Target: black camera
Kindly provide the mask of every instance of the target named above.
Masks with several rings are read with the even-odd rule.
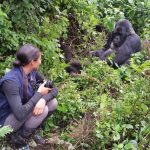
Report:
[[[54,86],[54,85],[53,81],[49,80],[47,81],[46,82],[44,86],[45,87],[49,88],[53,88]],[[33,87],[34,91],[37,91],[40,86],[44,81],[37,81],[37,82]]]
[[[54,86],[54,85],[53,81],[49,80],[45,83],[44,87],[53,88]]]

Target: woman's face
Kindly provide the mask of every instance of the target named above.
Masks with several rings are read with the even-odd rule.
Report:
[[[33,70],[38,70],[41,63],[41,52],[40,55],[38,59],[37,60],[33,60],[32,63]]]

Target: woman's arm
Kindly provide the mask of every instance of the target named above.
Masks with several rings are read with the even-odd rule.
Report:
[[[53,87],[49,93],[44,95],[42,98],[47,102],[52,99],[56,97],[58,93],[58,89],[54,87]],[[39,81],[43,81],[44,80],[44,76],[42,75],[38,72],[36,74],[36,80]]]
[[[58,89],[54,87],[53,87],[49,93],[44,95],[42,98],[47,102],[52,99],[56,97],[58,93]],[[42,75],[38,72],[36,74],[36,79],[37,81],[41,81],[44,80],[44,76]]]
[[[52,90],[47,94],[42,97],[42,98],[47,102],[51,100],[56,97],[58,93],[58,89],[56,88],[52,88]]]
[[[23,106],[19,92],[19,87],[14,81],[10,80],[6,80],[2,85],[2,90],[4,93],[8,101],[9,105],[12,110],[13,113],[18,121],[22,121],[23,120],[27,117],[30,112],[32,112],[33,108],[38,101],[42,96],[42,94],[38,92],[37,91],[31,99],[29,99],[29,101],[25,104]]]

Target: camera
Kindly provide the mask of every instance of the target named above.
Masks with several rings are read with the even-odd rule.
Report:
[[[49,80],[45,83],[44,87],[53,88],[54,86],[54,85],[53,81]]]
[[[54,85],[53,81],[49,80],[47,81],[46,82],[44,86],[45,87],[49,88],[53,88],[54,86]],[[37,82],[33,87],[34,91],[37,91],[40,86],[44,81],[37,81]]]

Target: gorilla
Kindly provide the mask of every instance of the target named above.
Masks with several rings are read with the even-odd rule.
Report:
[[[92,52],[92,56],[97,57],[99,57],[100,60],[103,60],[107,62],[107,64],[115,68],[117,68],[122,65],[125,64],[129,64],[129,59],[130,61],[131,54],[135,53],[141,50],[141,42],[139,37],[135,32],[133,28],[131,23],[127,20],[126,19],[122,19],[117,22],[116,22],[114,30],[109,34],[105,44],[102,49]],[[113,56],[112,61],[110,60],[109,59],[110,56]]]
[[[60,49],[63,51],[64,55],[64,60],[68,65],[69,66],[65,67],[65,71],[71,76],[75,76],[76,74],[80,74],[82,69],[83,69],[81,63],[77,60],[73,60],[73,58],[72,49],[68,46],[70,45],[68,45],[64,42],[62,38],[60,40]]]
[[[70,61],[69,67],[68,65],[65,69],[67,73],[69,73],[70,76],[75,76],[76,74],[80,74],[82,69],[83,69],[81,63],[79,61],[75,60],[71,62]]]
[[[62,38],[60,38],[60,49],[63,51],[64,55],[64,60],[66,63],[70,62],[73,56],[72,55],[72,51],[70,47],[64,42]]]

